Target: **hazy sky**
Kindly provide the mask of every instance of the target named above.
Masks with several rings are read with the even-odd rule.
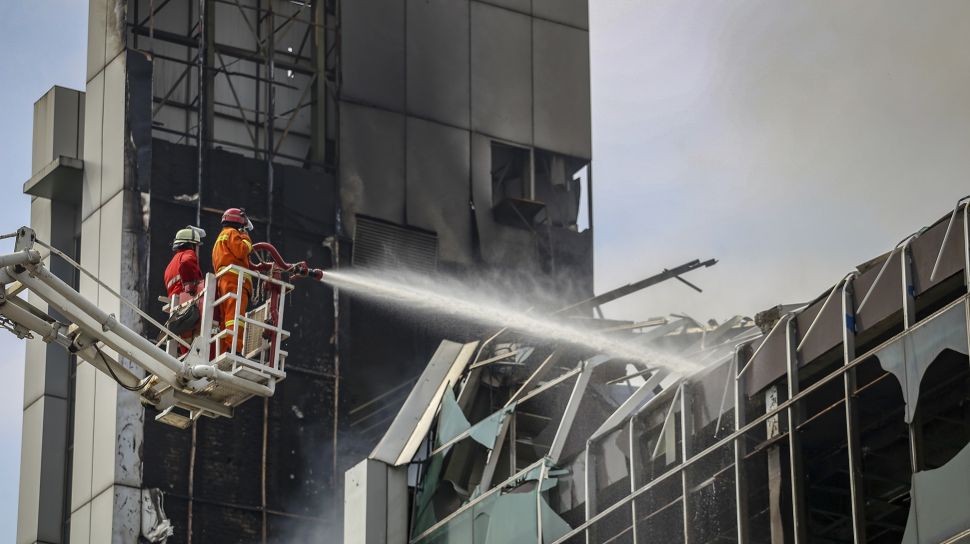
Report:
[[[790,2],[759,1],[607,0],[591,2],[594,181],[597,289],[602,291],[696,258],[719,258],[721,264],[688,276],[706,290],[701,295],[674,281],[607,306],[608,314],[631,318],[681,311],[703,318],[753,313],[778,303],[813,299],[855,265],[890,249],[899,239],[946,213],[958,198],[970,193],[970,4],[964,2],[842,1]]]
[[[836,0],[811,2],[675,0],[591,0],[591,34],[597,290],[602,291],[695,258],[719,258],[722,263],[688,277],[706,289],[701,295],[674,281],[607,306],[607,316],[637,318],[681,311],[702,318],[750,314],[774,304],[811,299],[855,265],[889,249],[900,238],[946,213],[958,197],[970,193],[970,5],[958,0],[928,4],[898,0],[850,2]],[[0,135],[0,182],[6,192],[0,200],[0,231],[7,232],[28,221],[28,200],[21,195],[22,183],[29,177],[32,104],[54,83],[83,89],[87,3],[83,0],[7,0],[0,3],[0,101],[6,109]],[[13,541],[15,531],[23,375],[23,344],[0,330],[0,364],[7,371],[0,384],[0,510],[0,541]]]
[[[0,233],[8,233],[29,222],[29,199],[22,194],[23,183],[30,177],[33,103],[55,84],[83,89],[86,67],[87,2],[83,0],[0,0],[0,103],[5,105],[0,131],[0,221]],[[0,381],[0,441],[4,446],[0,450],[0,542],[15,542],[23,394],[24,344],[8,332],[0,330],[0,367],[4,372]],[[0,251],[12,252],[12,245],[7,241],[0,241]]]

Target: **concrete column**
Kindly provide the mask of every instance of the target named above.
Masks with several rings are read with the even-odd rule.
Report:
[[[71,405],[73,394],[72,368],[75,360],[61,346],[47,344],[36,338],[27,341],[25,360],[23,431],[22,436],[17,543],[64,543],[66,534],[66,510],[69,493],[70,461],[67,452],[70,442]],[[24,187],[27,193],[44,192],[48,197],[33,197],[31,203],[31,226],[40,238],[72,256],[76,255],[78,228],[78,207],[76,186],[80,181],[76,171],[57,166],[59,157],[77,158],[81,151],[79,131],[83,121],[83,93],[56,86],[35,103],[34,114],[32,177]],[[69,284],[76,285],[74,270],[63,261],[56,259],[48,263],[54,274]],[[34,294],[28,294],[28,301],[46,312],[48,306]]]
[[[84,151],[84,170],[81,201],[81,241],[80,264],[114,290],[127,297],[137,266],[137,245],[131,242],[125,227],[140,211],[131,204],[140,200],[132,178],[131,137],[127,114],[131,100],[128,78],[130,57],[134,54],[125,48],[124,17],[128,8],[126,0],[89,0],[88,61],[85,108]],[[141,445],[144,413],[136,395],[120,388],[110,376],[99,372],[89,365],[80,365],[77,370],[73,433],[74,437],[70,527],[70,544],[107,543],[136,543],[140,532]],[[120,300],[89,278],[82,276],[79,283],[81,294],[129,326],[133,325],[129,312],[123,312]]]

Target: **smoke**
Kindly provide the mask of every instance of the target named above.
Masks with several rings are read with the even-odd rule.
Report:
[[[706,292],[699,296],[676,284],[661,285],[606,306],[607,315],[634,315],[646,304],[658,315],[682,311],[719,317],[754,313],[781,302],[802,301],[816,296],[856,264],[888,250],[894,242],[946,213],[966,191],[966,172],[970,170],[970,37],[967,30],[970,2],[845,2],[829,0],[796,4],[748,0],[714,3],[697,0],[657,0],[649,2],[590,2],[594,152],[596,280],[599,291],[655,273],[659,255],[666,267],[707,254],[718,258],[722,264],[690,275]]]
[[[472,286],[450,277],[440,275],[430,276],[397,270],[391,271],[354,271],[327,272],[323,280],[341,290],[411,312],[418,318],[439,320],[458,321],[509,329],[552,342],[584,347],[596,352],[646,364],[653,367],[662,367],[674,373],[683,374],[694,372],[700,368],[697,364],[674,355],[655,350],[634,342],[589,330],[567,320],[550,317],[521,306],[523,300],[532,300],[539,292],[517,297],[520,303],[510,300],[508,291],[499,296],[497,287],[488,288],[481,285]]]

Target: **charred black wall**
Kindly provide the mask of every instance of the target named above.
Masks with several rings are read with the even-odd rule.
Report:
[[[551,292],[554,305],[592,295],[592,230],[581,226],[590,187],[588,167],[581,183],[571,176],[591,160],[588,29],[585,0],[513,3],[472,0],[359,0],[325,3],[326,36],[314,37],[320,57],[286,75],[277,66],[277,137],[287,115],[309,69],[320,70],[310,107],[315,123],[309,133],[298,115],[277,163],[265,161],[267,124],[264,90],[241,66],[257,57],[236,60],[218,46],[226,36],[249,36],[237,19],[215,16],[215,47],[233,68],[227,71],[212,58],[206,70],[219,103],[202,132],[207,145],[201,189],[193,116],[195,108],[211,100],[193,101],[193,84],[182,94],[170,68],[174,55],[155,57],[150,176],[139,176],[148,222],[147,301],[164,294],[161,276],[171,254],[170,241],[176,230],[199,221],[209,234],[200,257],[205,268],[223,208],[245,207],[256,224],[255,240],[273,242],[287,258],[329,267],[333,256],[323,243],[332,236],[339,249],[341,267],[352,263],[358,214],[436,236],[438,270],[466,278],[502,281],[512,292]],[[248,401],[231,420],[202,420],[191,433],[155,424],[151,408],[145,412],[144,485],[166,490],[166,509],[176,526],[175,542],[243,542],[267,540],[324,541],[340,532],[343,471],[366,455],[385,429],[440,340],[481,335],[456,324],[425,321],[369,301],[334,293],[323,284],[300,284],[287,303],[284,325],[290,330],[286,378],[270,401]],[[544,210],[524,220],[502,216],[503,180],[497,180],[503,146],[528,158],[535,179],[505,196],[540,202],[524,206]],[[240,113],[224,107],[241,99]],[[178,22],[157,21],[170,32]],[[312,161],[300,159],[305,143]]]
[[[318,532],[322,521],[332,516],[332,471],[334,387],[332,339],[334,330],[333,293],[326,285],[308,282],[300,284],[288,301],[284,319],[292,335],[288,344],[287,379],[278,386],[275,396],[265,403],[254,400],[238,408],[233,419],[201,420],[194,431],[182,431],[155,422],[152,408],[145,413],[144,486],[165,489],[167,511],[177,528],[173,542],[184,542],[190,526],[195,541],[231,542],[259,540],[265,519],[270,534],[294,538],[303,531]],[[219,220],[224,207],[243,206],[253,215],[256,241],[271,241],[290,260],[306,260],[315,266],[329,266],[331,256],[322,242],[336,230],[332,180],[325,174],[283,165],[273,165],[273,213],[268,208],[267,163],[215,149],[210,154],[211,171],[201,190],[201,222],[208,234],[200,254],[203,270],[211,270],[211,244],[220,229]],[[171,238],[178,229],[196,223],[196,148],[154,139],[149,202],[150,224],[148,287],[151,301],[165,294],[162,273],[171,255]],[[160,307],[154,308],[155,317],[161,317]]]

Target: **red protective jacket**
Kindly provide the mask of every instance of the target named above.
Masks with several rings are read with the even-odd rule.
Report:
[[[168,297],[185,292],[195,295],[198,284],[203,278],[196,251],[192,249],[182,249],[175,254],[165,270],[164,279]]]

